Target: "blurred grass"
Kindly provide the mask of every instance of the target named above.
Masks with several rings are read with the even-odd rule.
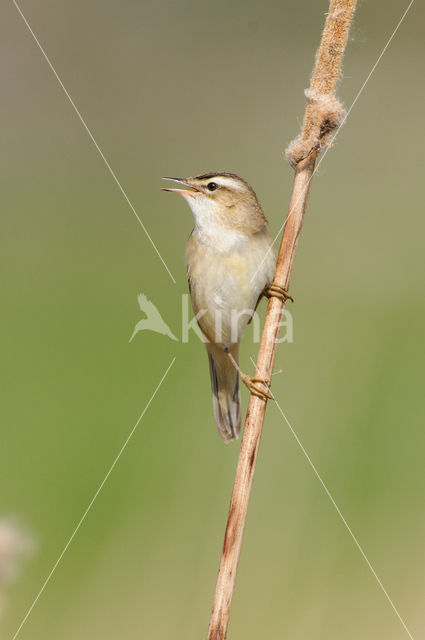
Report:
[[[36,2],[21,6],[176,278],[173,285],[10,2],[5,8],[1,28],[4,134],[0,161],[4,216],[0,242],[3,382],[1,389],[2,432],[0,513],[18,515],[39,539],[39,551],[9,593],[3,636],[12,636],[173,356],[177,361],[21,633],[21,638],[198,638],[205,635],[238,447],[222,445],[213,423],[206,356],[195,339],[185,345],[145,332],[127,343],[140,316],[136,295],[141,291],[154,301],[175,333],[180,332],[181,294],[186,291],[183,252],[193,221],[183,202],[172,202],[159,189],[161,175],[186,175],[212,169],[232,169],[253,183],[276,234],[285,213],[293,177],[280,152],[296,133],[326,3],[312,2],[223,3],[217,4]],[[420,215],[423,137],[422,112],[423,7],[415,4],[315,177],[294,275],[294,344],[280,347],[273,387],[283,409],[415,637],[423,631],[423,430],[424,218]],[[275,407],[270,405],[258,465],[229,638],[402,638],[404,631]],[[404,2],[360,3],[340,94],[349,106],[405,8]],[[242,351],[245,368],[255,351],[247,334]]]

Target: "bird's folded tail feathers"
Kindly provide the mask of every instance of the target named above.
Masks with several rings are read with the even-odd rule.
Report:
[[[218,430],[223,440],[227,442],[238,438],[241,426],[240,403],[239,376],[237,372],[234,368],[225,352],[220,346],[208,342],[207,347],[209,360],[213,401],[214,415]],[[236,361],[238,361],[239,344],[233,345],[230,350]]]

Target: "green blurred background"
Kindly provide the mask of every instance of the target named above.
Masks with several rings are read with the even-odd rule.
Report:
[[[175,2],[24,0],[20,6],[178,282],[173,284],[74,112],[12,2],[4,2],[0,30],[3,129],[0,178],[3,203],[1,245],[2,357],[0,479],[0,516],[15,516],[38,542],[35,554],[21,566],[20,579],[9,589],[1,639],[11,638],[173,357],[173,367],[18,637],[25,639],[198,639],[205,638],[239,444],[224,446],[214,427],[206,354],[196,338],[186,345],[146,331],[128,340],[141,314],[136,301],[140,291],[153,300],[177,336],[181,330],[181,294],[187,291],[183,254],[193,218],[184,202],[160,191],[162,175],[191,175],[210,170],[231,170],[252,183],[269,218],[272,233],[277,233],[287,209],[293,174],[281,151],[298,132],[313,58],[327,7],[326,0]],[[424,6],[416,1],[314,179],[293,279],[294,343],[279,347],[273,391],[415,639],[424,635],[424,401],[423,382],[424,323],[423,114]],[[260,452],[228,638],[398,639],[408,637],[275,406],[269,405]],[[339,95],[349,107],[408,4],[406,0],[362,0],[359,5],[347,52]],[[244,340],[242,363],[247,370],[255,351],[249,332]]]

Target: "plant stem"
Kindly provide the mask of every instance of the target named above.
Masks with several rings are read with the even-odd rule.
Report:
[[[295,169],[295,176],[292,194],[278,257],[274,282],[288,291],[299,236],[302,226],[311,181],[318,152],[326,142],[329,132],[340,125],[342,108],[334,96],[335,88],[340,72],[342,58],[357,0],[331,0],[327,17],[311,80],[310,92],[314,92],[314,100],[308,99],[301,135],[292,145],[292,149],[288,156]],[[208,633],[208,640],[226,640],[232,600],[254,473],[265,414],[267,400],[251,394],[247,413],[227,523],[213,606]],[[258,355],[255,377],[271,380],[284,307],[284,302],[273,296],[269,301]],[[294,148],[301,141],[302,148]]]

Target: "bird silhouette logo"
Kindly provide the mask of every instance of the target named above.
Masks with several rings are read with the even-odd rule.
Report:
[[[138,294],[138,303],[141,310],[147,317],[142,319],[135,325],[132,336],[130,338],[129,342],[131,342],[137,333],[141,331],[148,330],[165,335],[174,341],[178,341],[178,339],[173,333],[163,319],[160,313],[154,304],[143,294]]]

